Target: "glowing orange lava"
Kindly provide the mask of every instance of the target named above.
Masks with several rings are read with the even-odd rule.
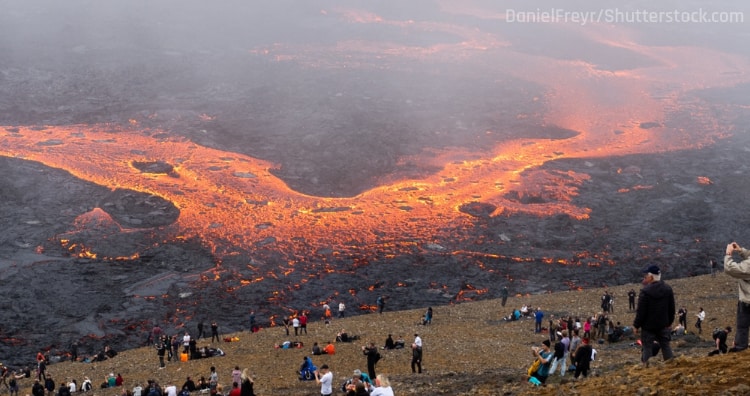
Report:
[[[438,31],[460,38],[454,42],[412,46],[358,39],[321,48],[276,44],[270,47],[252,49],[248,53],[280,62],[294,62],[311,67],[366,67],[369,60],[415,59],[426,62],[475,62],[490,81],[503,75],[538,84],[545,92],[544,124],[577,131],[578,135],[563,139],[518,139],[501,142],[477,159],[477,154],[455,149],[403,159],[438,164],[442,170],[421,180],[394,180],[350,198],[323,198],[297,193],[268,171],[276,165],[240,154],[212,149],[177,137],[164,138],[162,131],[142,130],[135,119],[128,126],[90,125],[39,128],[8,126],[0,141],[0,155],[22,158],[69,171],[77,177],[111,188],[124,188],[152,194],[174,203],[182,211],[175,225],[164,230],[172,237],[197,237],[209,244],[217,257],[271,242],[292,247],[301,239],[308,246],[338,249],[372,244],[397,253],[410,243],[431,243],[443,229],[472,228],[475,219],[459,210],[460,206],[477,201],[495,206],[492,216],[523,213],[541,216],[564,214],[585,221],[591,210],[571,203],[580,185],[590,178],[586,173],[541,170],[546,162],[567,158],[592,158],[699,148],[727,135],[728,129],[698,103],[682,101],[689,91],[702,88],[730,86],[745,82],[746,74],[735,71],[750,69],[746,59],[701,48],[639,45],[629,28],[608,26],[576,27],[587,39],[605,46],[626,50],[649,61],[628,70],[604,70],[591,63],[530,54],[514,47],[503,35],[448,23],[389,19],[368,11],[340,9],[320,11],[325,16],[356,24],[377,24],[418,31]],[[161,161],[174,166],[174,175],[143,173],[132,166],[134,161]],[[513,191],[515,196],[544,195],[547,203],[527,204],[506,197]],[[96,256],[95,247],[70,246],[80,256]],[[472,10],[446,5],[445,12],[472,14]],[[675,117],[688,112],[689,123],[674,123]],[[482,17],[501,21],[501,16],[485,12]],[[622,193],[650,186],[633,186]],[[282,268],[280,273],[291,272],[294,268]],[[463,293],[483,293],[480,289]]]

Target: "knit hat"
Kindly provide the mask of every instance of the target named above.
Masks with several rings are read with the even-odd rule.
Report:
[[[652,265],[641,271],[645,274],[649,274],[660,275],[660,269],[659,267],[655,265]]]

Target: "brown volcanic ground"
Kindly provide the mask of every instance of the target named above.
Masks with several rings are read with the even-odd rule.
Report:
[[[569,373],[564,379],[554,374],[543,388],[534,388],[524,381],[524,373],[531,360],[530,347],[542,341],[547,335],[534,334],[532,318],[511,323],[500,320],[511,308],[526,304],[541,307],[547,315],[588,315],[597,313],[601,290],[574,291],[511,297],[503,309],[496,299],[435,308],[433,325],[423,326],[416,324],[424,310],[419,309],[335,319],[329,327],[318,320],[311,321],[308,335],[286,337],[282,328],[265,328],[255,334],[245,332],[221,335],[238,337],[240,341],[216,345],[226,351],[227,356],[168,364],[166,370],[157,370],[157,357],[154,348],[142,348],[120,352],[116,357],[100,363],[63,362],[50,365],[48,371],[57,380],[90,377],[95,384],[101,383],[108,372],[122,373],[127,388],[153,378],[162,384],[175,383],[179,388],[187,375],[196,378],[208,375],[210,366],[217,367],[221,383],[226,384],[235,365],[249,369],[254,376],[256,393],[260,395],[317,395],[320,389],[312,382],[298,382],[295,371],[315,340],[321,344],[332,339],[341,327],[362,338],[358,343],[336,344],[337,355],[313,357],[317,365],[328,364],[334,373],[334,384],[340,384],[355,368],[366,369],[366,363],[358,347],[368,339],[380,344],[388,333],[403,334],[408,343],[416,332],[424,339],[424,372],[420,375],[410,373],[410,352],[406,350],[381,351],[384,357],[377,365],[378,372],[390,376],[396,395],[444,394],[449,395],[546,395],[569,394],[592,395],[675,394],[686,395],[709,394],[744,395],[750,391],[745,374],[750,358],[750,353],[706,357],[712,346],[710,335],[713,328],[733,325],[736,302],[736,281],[721,273],[714,277],[708,275],[681,279],[670,279],[667,272],[665,279],[674,289],[678,306],[687,306],[691,322],[700,305],[707,313],[703,334],[697,335],[692,327],[689,334],[673,341],[676,358],[668,363],[654,357],[651,369],[643,369],[639,363],[639,350],[627,339],[619,343],[594,345],[599,353],[589,378],[573,382]],[[638,283],[607,288],[616,298],[613,320],[631,324],[634,314],[625,310],[627,290],[638,287]],[[305,343],[304,349],[276,350],[273,345],[286,340],[299,340]],[[31,381],[23,379],[21,392],[29,393]],[[91,394],[110,394],[120,392],[95,389]],[[207,345],[205,338],[198,346]]]

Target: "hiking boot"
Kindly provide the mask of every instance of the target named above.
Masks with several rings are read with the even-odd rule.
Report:
[[[729,353],[741,352],[747,349],[745,348],[743,348],[733,347],[728,350]]]

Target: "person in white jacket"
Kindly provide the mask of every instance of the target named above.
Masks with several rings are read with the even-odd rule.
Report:
[[[728,275],[738,280],[738,300],[734,341],[733,347],[729,349],[729,352],[737,352],[742,351],[748,348],[748,339],[750,324],[750,250],[743,248],[735,241],[727,245],[726,252],[724,259],[724,272]],[[735,261],[735,255],[739,257],[741,261]]]

